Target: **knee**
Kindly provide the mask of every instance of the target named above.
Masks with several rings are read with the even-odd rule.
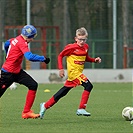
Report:
[[[29,88],[31,90],[35,90],[36,91],[38,87],[38,83],[35,81],[36,82],[32,82]]]
[[[87,90],[88,92],[92,92],[91,91],[93,87],[93,85],[91,84],[87,84],[87,87],[86,85],[85,90]]]
[[[86,84],[85,82],[81,84],[83,85],[85,90],[89,92],[91,92],[91,91],[93,87],[93,86],[89,80]]]

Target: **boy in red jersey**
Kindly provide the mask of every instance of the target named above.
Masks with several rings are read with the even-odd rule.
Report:
[[[91,91],[93,87],[93,86],[86,76],[82,73],[84,68],[84,63],[87,62],[92,62],[99,63],[101,62],[101,58],[99,57],[95,58],[91,58],[88,54],[89,47],[87,43],[86,45],[86,41],[88,36],[87,30],[84,27],[80,27],[82,28],[76,30],[76,32],[75,43],[71,44],[68,44],[64,49],[64,50],[59,54],[58,59],[59,75],[62,79],[65,75],[62,63],[63,57],[66,56],[67,64],[67,68],[68,78],[65,83],[63,87],[55,94],[45,103],[41,103],[40,106],[40,118],[42,119],[46,110],[51,107],[56,103],[57,103],[59,99],[66,95],[72,88],[77,86],[80,85],[84,87],[84,91],[83,91],[79,107],[76,113],[78,115],[90,116],[91,114],[85,110],[89,97]]]
[[[3,65],[2,66],[0,78],[0,97],[1,97],[10,85],[14,82],[25,85],[29,90],[28,91],[26,98],[26,100],[23,112],[22,113],[22,118],[26,119],[31,118],[37,118],[41,115],[37,114],[35,114],[31,109],[32,106],[35,99],[38,83],[28,74],[21,68],[22,61],[24,57],[30,61],[33,61],[44,62],[47,64],[49,63],[50,59],[43,56],[41,56],[34,54],[31,53],[28,47],[28,43],[30,43],[36,37],[37,33],[37,31],[35,27],[31,25],[27,25],[22,28],[21,35],[20,35],[5,42],[6,59]]]

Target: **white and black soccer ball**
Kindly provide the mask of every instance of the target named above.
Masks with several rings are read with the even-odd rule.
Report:
[[[17,89],[17,84],[14,82],[10,87],[9,86],[10,90],[14,90]]]
[[[127,121],[129,121],[133,120],[133,107],[125,107],[122,111],[122,117]]]

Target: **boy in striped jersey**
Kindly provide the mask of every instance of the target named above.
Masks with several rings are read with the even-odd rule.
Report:
[[[47,102],[43,103],[40,104],[40,118],[43,118],[44,114],[47,109],[51,107],[56,103],[57,103],[59,99],[66,95],[71,89],[79,85],[83,86],[84,88],[78,110],[77,110],[76,114],[79,115],[90,116],[91,114],[85,110],[89,97],[91,91],[93,87],[93,86],[87,77],[82,73],[83,71],[85,62],[89,62],[100,63],[101,61],[101,57],[93,58],[88,55],[89,47],[87,43],[86,42],[88,35],[87,30],[83,27],[82,27],[76,30],[76,32],[75,43],[66,45],[62,52],[59,54],[58,59],[59,75],[62,79],[65,75],[65,74],[62,61],[64,56],[68,57],[66,58],[67,62],[67,70],[68,78],[65,83],[63,87],[48,100]]]

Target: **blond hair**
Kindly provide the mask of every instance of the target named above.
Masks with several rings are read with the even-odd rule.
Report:
[[[84,36],[84,35],[88,36],[88,34],[87,30],[83,27],[82,27],[76,30],[76,36]]]

